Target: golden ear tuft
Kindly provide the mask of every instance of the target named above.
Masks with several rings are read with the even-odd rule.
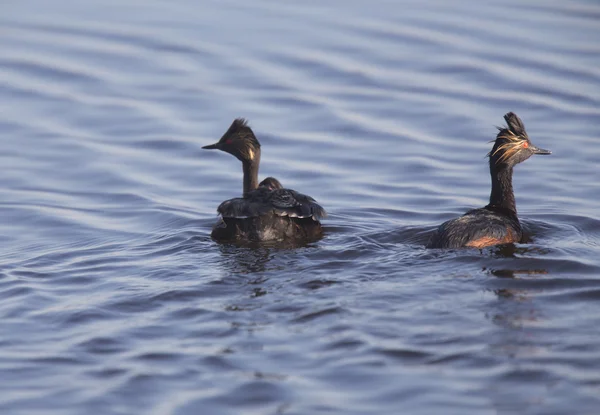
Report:
[[[527,141],[519,138],[515,136],[517,140],[512,140],[501,145],[490,155],[493,156],[500,152],[502,152],[501,156],[498,158],[497,163],[504,162],[515,155],[524,148]]]
[[[502,134],[502,138],[504,138],[512,142],[517,142],[524,141],[524,138],[520,136],[517,135],[510,130],[505,129],[503,132],[506,134]]]

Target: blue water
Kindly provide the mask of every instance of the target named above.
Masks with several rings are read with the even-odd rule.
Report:
[[[435,414],[596,414],[600,403],[600,174],[600,5],[595,1],[331,1],[213,0],[7,1],[0,9],[0,414]],[[209,238],[219,202],[241,194],[241,167],[232,156],[200,149],[218,139],[235,117],[246,116],[262,144],[261,176],[274,175],[286,186],[311,195],[329,211],[323,239],[303,246],[238,247],[218,244]],[[506,111],[520,115],[534,144],[554,151],[551,157],[534,157],[515,168],[515,194],[529,243],[483,250],[437,251],[423,248],[430,232],[441,222],[487,203],[490,183],[486,155]]]

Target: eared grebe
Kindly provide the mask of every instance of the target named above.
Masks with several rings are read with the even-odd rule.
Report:
[[[217,209],[221,218],[212,231],[212,237],[218,240],[246,240],[259,241],[291,238],[310,239],[320,236],[322,231],[319,219],[326,216],[325,210],[312,198],[290,189],[285,189],[277,179],[269,177],[258,183],[258,174],[261,152],[261,146],[255,135],[244,119],[239,118],[234,120],[229,128],[217,143],[202,147],[206,149],[218,149],[233,155],[243,163],[243,197],[224,201]]]
[[[512,185],[513,166],[526,160],[533,154],[548,155],[552,152],[534,146],[529,139],[523,123],[516,114],[509,112],[504,117],[508,127],[499,129],[493,148],[488,154],[492,186],[489,204],[483,208],[471,210],[461,217],[443,223],[429,241],[427,248],[452,248],[467,247],[482,248],[494,245],[518,242],[522,239],[522,230],[518,219]]]

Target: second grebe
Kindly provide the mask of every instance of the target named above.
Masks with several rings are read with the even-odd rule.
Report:
[[[548,155],[552,152],[537,147],[532,144],[528,136],[523,123],[516,114],[510,112],[503,116],[508,126],[499,129],[492,151],[488,154],[492,186],[489,204],[483,208],[471,210],[461,217],[445,222],[440,226],[427,244],[427,248],[454,248],[465,247],[482,248],[494,245],[517,242],[521,241],[523,235],[520,223],[518,218],[512,184],[513,166],[526,160],[534,154]]]

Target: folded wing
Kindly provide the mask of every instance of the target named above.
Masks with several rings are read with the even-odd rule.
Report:
[[[318,220],[326,216],[326,212],[312,197],[302,194],[290,189],[279,189],[271,192],[269,196],[269,201],[275,214],[282,216],[286,216],[302,218],[311,218]]]
[[[241,198],[236,198],[225,201],[218,207],[218,213],[225,218],[248,218],[266,215],[271,213],[280,216],[285,216],[301,218],[310,218],[318,220],[326,216],[326,212],[312,197],[302,194],[290,189],[277,189],[273,190],[266,187],[260,187]]]

